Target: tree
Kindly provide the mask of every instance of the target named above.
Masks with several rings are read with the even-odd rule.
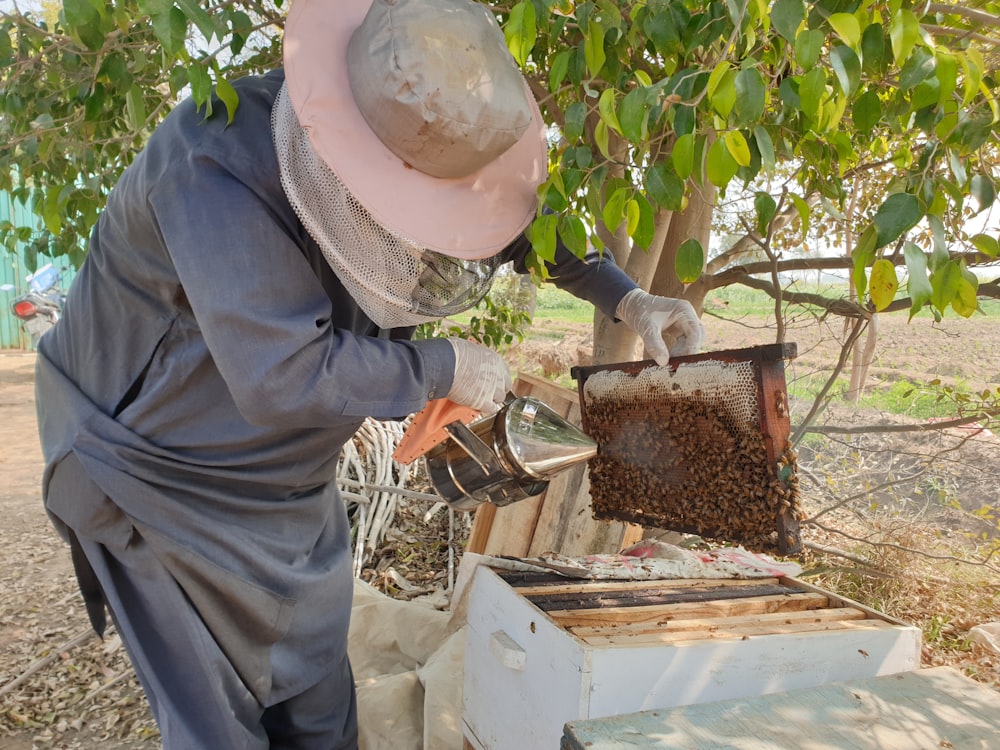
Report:
[[[964,222],[994,205],[996,190],[993,168],[999,113],[995,67],[987,62],[1000,45],[995,2],[973,7],[894,0],[775,0],[523,0],[492,5],[552,129],[551,167],[542,202],[557,213],[540,215],[530,229],[539,261],[551,257],[557,236],[580,255],[590,242],[608,250],[646,289],[689,298],[699,309],[708,290],[736,282],[766,289],[778,302],[820,304],[835,313],[868,322],[875,311],[934,309],[972,315],[979,296],[998,296],[998,283],[981,283],[970,269],[998,257],[996,230],[967,234]],[[66,0],[55,24],[16,11],[3,15],[0,187],[31,203],[44,222],[40,228],[1,226],[0,236],[8,245],[28,239],[37,250],[81,260],[87,235],[108,191],[150,131],[182,94],[189,92],[206,111],[219,106],[238,117],[238,102],[228,80],[279,64],[282,2],[131,0],[112,2]],[[856,300],[825,300],[782,292],[777,277],[783,270],[834,266],[851,268]],[[704,256],[717,197],[749,188],[752,194],[740,241],[714,258]],[[780,241],[787,229],[813,226],[832,216],[843,222],[846,242],[823,257],[788,257]],[[635,339],[607,335],[598,319],[596,345],[598,359],[627,358]],[[897,298],[900,267],[906,268],[906,298]],[[751,249],[764,260],[744,263]]]

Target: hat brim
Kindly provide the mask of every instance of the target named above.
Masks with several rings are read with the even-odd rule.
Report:
[[[283,56],[288,93],[301,126],[307,131],[313,148],[375,219],[386,227],[427,248],[458,258],[479,259],[494,255],[515,240],[533,218],[537,207],[537,188],[547,176],[547,154],[543,120],[533,97],[528,93],[534,119],[519,141],[495,160],[473,174],[460,178],[435,178],[407,165],[384,145],[366,123],[353,98],[346,67],[347,46],[353,32],[362,23],[372,0],[294,0],[285,23]]]

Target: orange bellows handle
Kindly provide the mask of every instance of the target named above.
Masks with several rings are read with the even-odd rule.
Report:
[[[471,407],[458,404],[446,398],[429,401],[426,407],[415,416],[400,441],[393,454],[393,458],[400,463],[408,464],[423,455],[448,437],[445,426],[456,421],[466,424],[476,418],[481,413]]]

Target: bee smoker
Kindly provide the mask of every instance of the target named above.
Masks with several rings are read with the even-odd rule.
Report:
[[[547,487],[551,477],[594,456],[597,451],[597,443],[538,399],[508,395],[505,405],[495,414],[473,421],[468,426],[457,420],[445,427],[449,437],[426,453],[426,462],[431,482],[440,496],[455,510],[471,511],[483,503],[505,506],[520,500],[541,494]]]

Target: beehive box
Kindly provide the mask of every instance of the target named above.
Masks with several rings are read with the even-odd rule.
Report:
[[[582,581],[480,568],[470,586],[463,696],[463,728],[468,746],[480,750],[528,750],[558,748],[564,724],[569,721],[759,695],[913,670],[919,667],[921,637],[920,630],[795,579],[628,581]]]

